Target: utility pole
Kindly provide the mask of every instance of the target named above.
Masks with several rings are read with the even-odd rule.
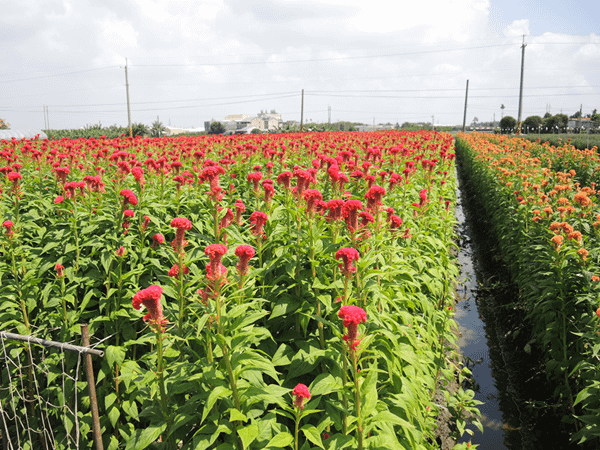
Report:
[[[432,128],[433,132],[435,130],[434,119],[434,115],[432,115]]]
[[[45,105],[45,115],[46,121],[45,121],[47,128],[45,128],[49,131],[50,131],[49,116],[49,114],[48,105]]]
[[[46,107],[47,106],[43,105],[44,122],[44,129],[46,130],[48,129],[47,125],[46,114]]]
[[[580,131],[581,133],[582,121],[582,103],[580,106],[579,126]]]
[[[302,89],[301,98],[301,115],[300,128],[300,132],[303,132],[303,117],[304,99],[304,89]]]
[[[126,88],[127,102],[128,120],[128,124],[130,135],[130,137],[133,137],[131,120],[130,105],[129,85],[128,80],[128,74],[127,57],[126,60],[125,70]]]
[[[495,113],[493,113],[493,124],[492,129],[495,129]]]
[[[468,90],[469,84],[469,80],[467,80],[466,83],[466,88],[465,101],[464,112],[463,123],[462,132],[464,133],[466,129],[466,124],[467,110]]]
[[[525,45],[524,40],[525,35],[523,35],[522,53],[521,70],[520,84],[519,107],[518,113],[517,130],[516,135],[520,134],[522,122],[522,102],[523,88],[524,66],[524,59],[526,43]]]
[[[331,125],[331,106],[328,106],[328,124]]]

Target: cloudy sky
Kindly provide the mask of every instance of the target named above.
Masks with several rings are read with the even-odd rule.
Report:
[[[95,123],[127,125],[125,65],[127,59],[132,121],[150,124],[158,117],[167,126],[198,127],[211,118],[221,120],[228,114],[245,113],[254,115],[262,110],[277,110],[285,120],[300,120],[301,92],[304,88],[304,120],[323,122],[339,120],[374,123],[432,122],[439,124],[462,124],[466,82],[470,80],[467,122],[500,120],[501,114],[517,117],[522,41],[526,36],[523,117],[551,112],[572,114],[582,106],[585,115],[600,106],[600,2],[588,0],[454,0],[391,1],[387,0],[179,0],[2,0],[0,19],[0,117],[17,129],[44,129],[46,105],[51,129],[76,128]]]

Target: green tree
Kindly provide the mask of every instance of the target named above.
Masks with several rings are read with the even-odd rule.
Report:
[[[0,129],[10,129],[10,124],[9,124],[2,119],[0,119]]]
[[[150,129],[150,136],[155,137],[161,137],[167,130],[166,128],[158,118],[157,119],[157,120],[152,123],[152,127]]]
[[[505,132],[509,132],[515,129],[517,124],[517,122],[515,118],[511,116],[505,116],[501,119],[500,124],[500,126],[501,130]]]
[[[542,117],[538,116],[529,116],[523,121],[522,128],[527,131],[539,131],[539,127],[540,127],[543,121]]]
[[[216,121],[211,123],[210,128],[209,134],[215,135],[216,134],[223,134],[226,130],[225,126],[220,122]]]
[[[148,128],[145,124],[141,123],[133,123],[132,126],[132,130],[133,136],[145,136],[149,134],[149,132]]]

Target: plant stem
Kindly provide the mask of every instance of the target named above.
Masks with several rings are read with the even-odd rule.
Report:
[[[350,353],[352,359],[353,367],[353,371],[355,386],[355,412],[357,419],[357,430],[358,450],[363,450],[363,428],[361,412],[360,389],[357,356],[356,350],[351,350]]]

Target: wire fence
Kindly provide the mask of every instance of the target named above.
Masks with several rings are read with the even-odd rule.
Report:
[[[105,355],[102,351],[90,348],[87,325],[82,325],[83,346],[5,332],[0,332],[0,431],[3,450],[54,450],[91,448],[92,442],[96,442],[96,450],[102,449],[92,364],[91,355],[101,357]],[[87,382],[82,377],[84,365],[87,370]]]

